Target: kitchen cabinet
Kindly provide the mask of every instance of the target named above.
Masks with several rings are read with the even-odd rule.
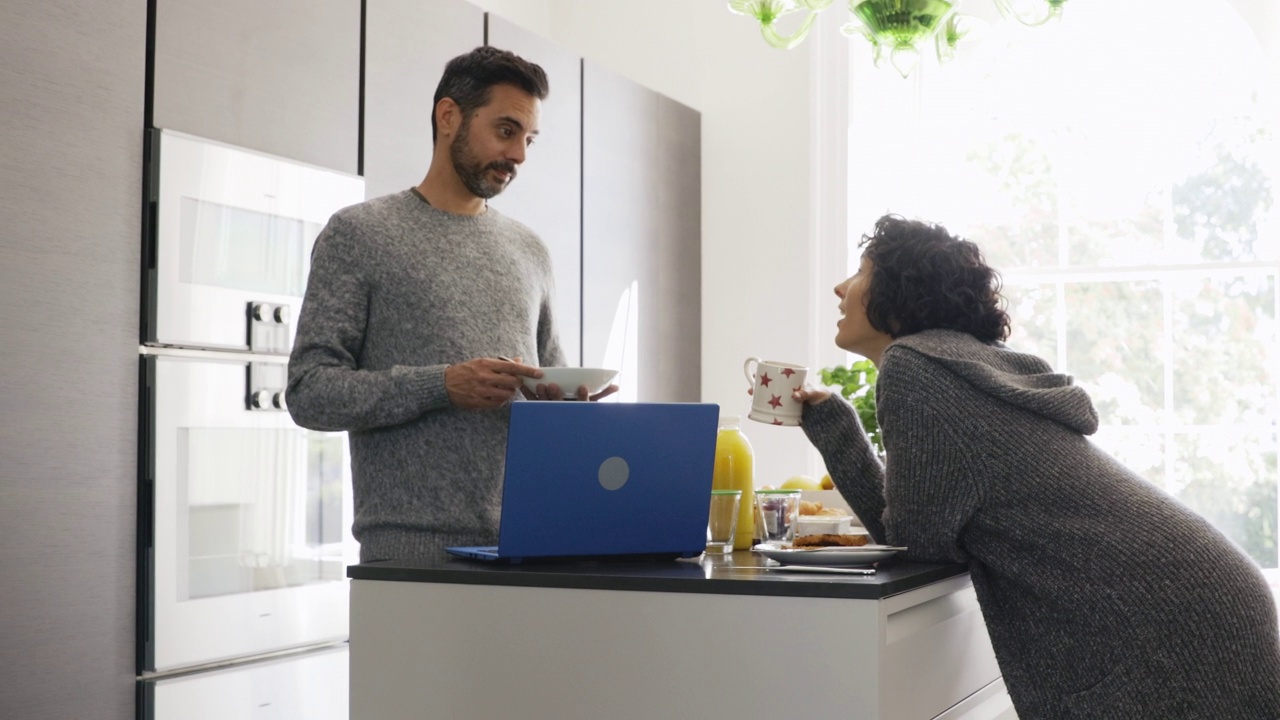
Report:
[[[583,63],[583,344],[585,365],[620,368],[620,399],[661,402],[696,401],[700,399],[700,289],[701,267],[700,216],[700,115],[695,111],[587,60]]]
[[[701,400],[701,113],[660,94],[657,107],[658,183],[651,191],[657,194],[657,260],[658,268],[656,341],[655,352],[646,356],[656,375],[654,400],[688,402]]]
[[[541,105],[540,132],[512,184],[489,202],[495,209],[531,227],[545,243],[551,256],[556,285],[555,320],[567,365],[581,366],[581,312],[582,110],[581,61],[578,56],[555,44],[490,13],[488,19],[488,44],[514,53],[541,66],[547,74],[550,92]]]
[[[309,0],[225,0],[213,3],[202,0],[155,0],[155,22],[152,126],[178,131],[353,174],[358,173],[360,80],[361,0],[332,0],[318,4]]]
[[[3,610],[0,651],[0,717],[27,720],[77,718],[120,720],[134,717],[135,544],[137,467],[137,362],[142,188],[144,88],[147,2],[5,0],[0,3],[0,195],[0,306],[0,475],[0,606]]]
[[[405,190],[418,184],[425,176],[433,154],[431,120],[435,90],[448,60],[484,44],[485,19],[483,10],[463,0],[367,0],[365,24],[363,159],[362,173],[366,181],[366,197],[371,198]]]
[[[288,655],[261,662],[189,675],[180,675],[141,683],[139,716],[154,720],[263,720],[268,719],[345,720],[348,716],[348,652],[345,644]]]
[[[867,720],[1015,720],[969,577],[962,565],[887,563],[872,578],[766,573],[760,556],[744,551],[695,561],[584,563],[496,566],[442,559],[411,564],[380,562],[351,566],[351,715],[366,720],[398,720],[418,717],[423,707],[450,718],[541,717],[572,719],[849,717]]]

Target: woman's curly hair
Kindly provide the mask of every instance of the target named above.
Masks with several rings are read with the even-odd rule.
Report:
[[[967,333],[986,343],[1006,340],[1010,331],[1010,319],[1004,308],[999,274],[986,264],[977,244],[952,235],[942,226],[886,215],[876,222],[873,234],[862,236],[863,256],[872,263],[873,271],[866,297],[866,311],[870,326],[895,338],[931,329],[948,329]]]

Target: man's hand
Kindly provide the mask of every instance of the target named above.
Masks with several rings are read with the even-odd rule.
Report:
[[[456,407],[466,409],[496,408],[508,403],[522,386],[521,377],[542,378],[542,371],[538,368],[521,364],[518,357],[510,361],[490,358],[478,358],[462,363],[449,366],[445,371],[445,384],[451,403]]]
[[[526,387],[519,388],[526,398],[532,400],[562,400],[566,399],[564,391],[558,384],[543,384],[539,383],[536,387],[536,392],[532,392]],[[583,401],[596,401],[613,394],[619,390],[617,385],[612,384],[600,392],[594,395],[589,395],[589,390],[585,385],[579,386],[575,398],[568,398]]]
[[[617,392],[619,388],[616,384],[611,384],[599,393],[588,397],[588,389],[584,386],[579,387],[579,399],[585,399],[591,401],[596,401],[613,394]]]

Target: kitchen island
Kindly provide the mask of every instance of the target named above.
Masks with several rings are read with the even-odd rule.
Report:
[[[351,717],[366,720],[422,718],[535,718],[628,720],[632,718],[850,718],[894,720],[1014,720],[1013,715],[965,567],[888,561],[872,576],[818,575],[765,570],[770,561],[746,550],[726,556],[674,561],[594,562],[497,566],[449,558],[423,563],[377,562],[351,566]]]

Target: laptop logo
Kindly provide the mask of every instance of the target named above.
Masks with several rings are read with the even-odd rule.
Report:
[[[628,464],[623,458],[615,456],[607,459],[600,465],[597,476],[601,486],[610,491],[619,490],[627,481],[630,473]]]

